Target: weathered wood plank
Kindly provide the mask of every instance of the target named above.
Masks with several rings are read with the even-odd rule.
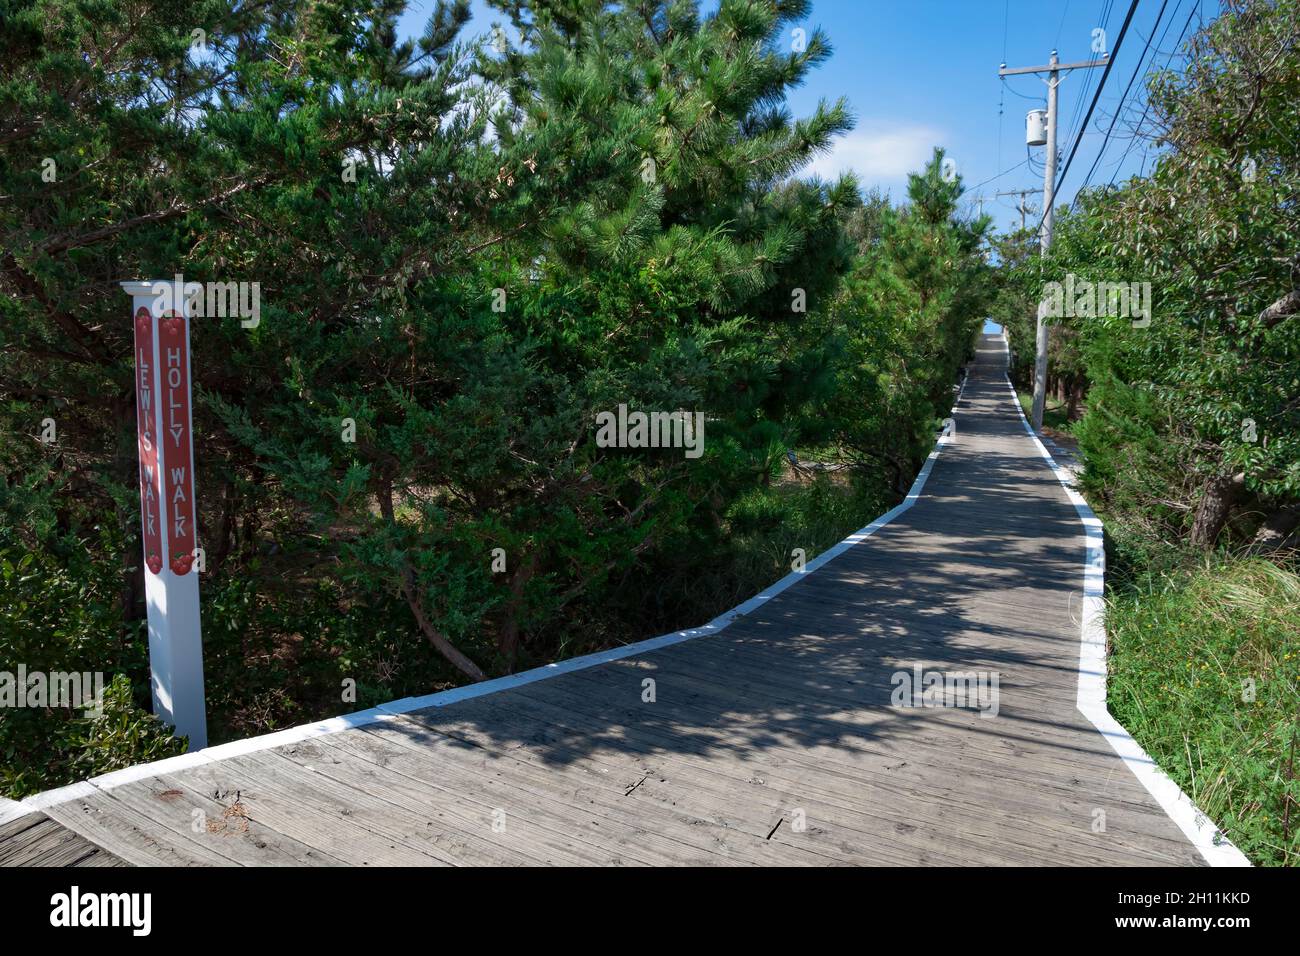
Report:
[[[32,812],[9,821],[0,825],[0,845],[29,829],[38,825],[44,819],[48,819],[38,812]]]
[[[1072,505],[1022,427],[1001,375],[1003,357],[985,342],[956,413],[957,437],[935,461],[923,495],[890,525],[709,637],[455,704],[141,781],[53,808],[49,816],[0,826],[0,863],[73,863],[457,865],[1201,864],[1198,854],[1075,706],[1085,538]],[[892,675],[916,666],[941,672],[992,671],[999,677],[998,716],[985,718],[970,709],[894,707]],[[235,833],[192,832],[193,810],[234,829]],[[653,704],[641,699],[646,678],[656,682]],[[1106,811],[1105,832],[1093,832],[1094,812]]]
[[[367,764],[366,755],[371,753],[369,736],[359,731],[302,743],[286,750],[281,758],[297,769],[289,772],[314,775],[324,787],[350,802],[354,817],[366,804],[366,793],[381,794],[385,807],[374,807],[373,818],[386,833],[407,820],[412,828],[401,833],[405,838],[430,841],[441,855],[456,863],[525,865],[534,864],[582,865],[596,862],[597,851],[577,840],[565,840],[563,833],[539,823],[536,818],[520,818],[516,802],[503,800],[500,793],[481,786],[478,781],[462,779],[453,768],[442,764],[428,765],[421,776],[408,778],[375,761]],[[498,811],[515,824],[505,830],[493,829]]]
[[[340,859],[279,833],[246,813],[245,808],[232,801],[220,801],[213,792],[194,786],[184,774],[166,774],[108,791],[111,797],[170,831],[202,844],[232,863],[241,865],[334,866],[343,864]]]
[[[590,818],[590,834],[599,828],[607,842],[628,840],[632,845],[631,856],[650,856],[649,863],[803,863],[824,865],[829,860],[815,853],[778,856],[771,853],[760,828],[745,830],[705,808],[646,807],[642,801],[628,801],[655,772],[648,765],[605,767],[592,770],[536,763],[526,751],[478,745],[466,739],[444,736],[425,723],[409,717],[365,728],[367,733],[386,746],[377,759],[415,775],[429,772],[431,764],[440,768],[455,764],[528,786],[529,792],[545,796],[571,818],[573,809],[582,808],[582,816]],[[537,803],[529,800],[526,812],[533,813]]]
[[[239,803],[243,814],[275,831],[351,865],[367,866],[378,865],[424,866],[452,865],[455,861],[435,845],[434,841],[395,815],[376,813],[375,800],[361,800],[362,794],[340,795],[316,775],[294,773],[289,761],[269,762],[256,753],[185,770],[178,776],[209,789],[215,798],[229,806]]]
[[[53,819],[131,864],[147,866],[228,866],[232,861],[197,842],[169,830],[114,799],[107,793],[101,792],[47,808],[45,812]]]

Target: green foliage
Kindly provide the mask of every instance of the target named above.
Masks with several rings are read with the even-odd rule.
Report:
[[[937,149],[924,170],[909,177],[909,205],[896,209],[877,205],[861,238],[858,262],[827,321],[824,334],[840,351],[838,387],[828,402],[824,422],[849,458],[867,470],[886,473],[895,491],[904,492],[919,463],[929,451],[937,425],[952,406],[960,366],[971,357],[971,347],[995,293],[993,270],[983,261],[982,244],[989,221],[965,222],[956,217],[961,180],[943,178],[943,151]]]
[[[942,177],[940,155],[913,178],[906,207],[861,195],[851,176],[829,183],[798,175],[853,122],[842,100],[793,117],[784,99],[831,51],[819,30],[798,53],[783,42],[807,3],[726,0],[707,14],[697,2],[497,2],[521,39],[504,49],[461,41],[465,0],[437,4],[417,41],[397,41],[398,0],[277,1],[249,6],[178,0],[131,10],[114,0],[8,0],[0,43],[0,488],[14,527],[11,562],[48,551],[59,587],[28,603],[4,650],[23,659],[46,632],[80,636],[79,658],[122,672],[147,706],[130,324],[116,280],[183,274],[187,281],[260,282],[260,325],[211,316],[192,321],[204,636],[212,739],[253,733],[696,623],[783,574],[795,546],[813,555],[885,508],[908,483],[931,441],[992,285],[980,253],[984,227],[955,219],[961,184]],[[594,416],[619,407],[705,414],[704,454],[597,447]],[[844,484],[797,489],[781,484],[784,451],[813,446],[850,465]],[[132,735],[120,725],[108,750],[123,755]],[[54,444],[35,438],[45,417],[58,424]],[[206,49],[191,49],[192,30],[205,30]]]
[[[836,481],[821,473],[805,485],[782,482],[746,493],[731,506],[725,518],[729,532],[725,562],[720,563],[719,571],[692,585],[696,588],[712,590],[717,614],[742,602],[791,572],[795,549],[802,549],[808,562],[891,507],[897,500],[883,482],[850,484]]]
[[[249,569],[249,575],[218,580],[203,593],[203,638],[211,738],[236,739],[307,722],[325,715],[360,709],[454,685],[454,673],[439,657],[427,654],[421,638],[405,621],[404,607],[390,596],[364,594],[281,560],[270,560]]]
[[[1164,148],[1150,177],[1083,194],[1073,209],[1058,216],[1052,256],[1041,265],[1026,259],[1008,261],[1006,285],[1022,303],[1038,301],[1034,270],[1042,281],[1149,282],[1152,294],[1151,325],[1135,328],[1127,317],[1064,320],[1053,329],[1052,376],[1086,376],[1090,384],[1087,415],[1076,430],[1087,464],[1085,483],[1091,497],[1113,516],[1148,524],[1153,534],[1206,549],[1216,542],[1247,545],[1263,526],[1294,527],[1291,515],[1300,499],[1300,225],[1300,143],[1293,133],[1300,121],[1300,9],[1293,3],[1248,2],[1229,9],[1188,41],[1186,69],[1159,73],[1150,84],[1151,110]],[[1022,359],[1032,351],[1024,331],[1032,321],[1011,319]]]
[[[1108,602],[1107,623],[1111,644],[1108,702],[1112,711],[1159,764],[1256,864],[1297,866],[1300,857],[1300,723],[1300,575],[1265,560],[1210,560],[1197,567],[1145,573],[1122,584]]]
[[[179,752],[183,747],[149,712],[148,672],[145,641],[137,626],[124,633],[115,603],[118,584],[113,569],[98,563],[84,541],[50,537],[35,546],[22,541],[7,521],[0,528],[0,671],[16,682],[21,664],[27,674],[99,674],[104,686],[102,714],[91,717],[83,707],[61,705],[86,702],[44,702],[61,706],[0,707],[0,791],[12,798]],[[91,694],[91,684],[82,684],[84,694]]]

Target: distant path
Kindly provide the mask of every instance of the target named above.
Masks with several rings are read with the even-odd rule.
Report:
[[[1204,858],[1077,707],[1084,542],[1079,516],[1023,426],[1005,378],[1002,340],[986,336],[956,411],[956,440],[943,446],[914,507],[717,633],[446,705],[165,773],[136,767],[140,780],[106,789],[80,784],[43,812],[86,840],[129,862],[179,864],[944,864],[1201,865]],[[1000,685],[996,716],[982,716],[975,707],[891,707],[895,674],[921,672],[994,672]]]

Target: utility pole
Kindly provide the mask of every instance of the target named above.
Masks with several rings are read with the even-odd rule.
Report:
[[[1101,59],[1063,64],[1059,63],[1057,50],[1052,50],[1048,65],[1009,69],[1004,62],[999,68],[999,76],[1047,73],[1048,97],[1044,191],[1044,212],[1040,242],[1041,255],[1047,256],[1051,247],[1057,158],[1058,106],[1058,88],[1061,74],[1076,69],[1103,67],[1108,63],[1108,54],[1103,54]],[[1041,429],[1045,401],[1049,335],[1049,327],[1045,322],[1045,302],[1040,302],[1036,326],[1036,355],[1033,402],[1031,416],[1033,426],[1036,431]]]
[[[1025,199],[1026,195],[1042,192],[1038,189],[1021,189],[996,192],[993,196],[976,196],[970,197],[970,201],[978,204],[978,215],[982,217],[984,204],[996,198],[1011,196],[1017,196],[1021,198],[1017,208],[1021,217],[1020,230],[1024,230],[1026,226],[1026,217],[1031,207],[1027,206]]]
[[[1025,197],[1030,194],[1041,192],[1039,189],[1026,189],[1022,190],[1017,190],[1001,191],[995,194],[997,197],[1010,196],[1016,196],[1020,197],[1020,201],[1017,207],[1021,218],[1021,232],[1026,228],[1026,215],[1030,209],[1025,202]]]

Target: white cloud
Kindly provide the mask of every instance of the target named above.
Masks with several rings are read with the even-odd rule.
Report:
[[[833,179],[843,172],[855,172],[864,186],[902,184],[908,173],[918,171],[931,157],[933,148],[944,143],[946,136],[940,130],[920,125],[890,125],[882,124],[865,124],[834,141],[831,151],[818,157],[803,171],[802,175],[817,175],[825,179]]]

